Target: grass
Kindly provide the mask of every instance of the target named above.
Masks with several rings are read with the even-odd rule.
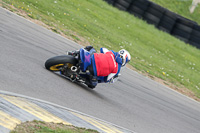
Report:
[[[11,133],[99,133],[98,131],[89,129],[81,128],[80,128],[73,126],[65,125],[60,123],[54,124],[56,123],[52,123],[44,122],[35,120],[30,122],[25,122],[18,125],[17,126],[15,129],[10,132]]]
[[[199,18],[200,11],[200,7],[199,7],[200,5],[197,6],[192,14],[190,13],[189,9],[192,4],[192,1],[194,0],[149,0],[152,1],[172,11],[185,17],[198,23],[199,25],[200,23],[200,16]]]
[[[3,2],[7,3],[23,11],[30,17],[42,21],[48,25],[54,27],[56,31],[61,31],[66,35],[72,37],[74,41],[86,43],[92,45],[97,49],[104,47],[117,51],[123,48],[128,50],[132,57],[130,64],[139,71],[162,79],[174,84],[179,87],[185,87],[192,91],[196,96],[200,98],[200,63],[199,59],[200,55],[200,50],[193,47],[183,42],[168,34],[158,30],[153,26],[125,12],[119,10],[109,5],[105,2],[101,0],[79,0],[81,1],[73,0],[3,0]]]

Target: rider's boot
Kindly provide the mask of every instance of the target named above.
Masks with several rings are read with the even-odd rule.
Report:
[[[96,86],[98,82],[97,77],[98,76],[92,76],[91,74],[90,79],[93,86]]]
[[[94,47],[92,46],[87,46],[83,49],[87,49],[85,50],[89,51]]]
[[[90,75],[88,79],[86,81],[86,85],[87,83],[88,87],[93,89],[94,88],[95,88],[98,82],[97,77],[95,76]]]

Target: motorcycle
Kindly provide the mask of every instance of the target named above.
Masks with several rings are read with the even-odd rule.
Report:
[[[87,85],[88,87],[92,89],[95,88],[96,85],[91,84],[90,79],[91,81],[91,76],[92,70],[90,69],[88,60],[92,55],[92,54],[96,52],[96,51],[93,47],[89,46],[90,47],[82,48],[79,50],[66,52],[68,53],[66,55],[56,56],[49,59],[45,62],[45,66],[47,70],[49,70],[53,72],[56,72],[73,82],[76,82]]]

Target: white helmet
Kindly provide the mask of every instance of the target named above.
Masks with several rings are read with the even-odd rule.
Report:
[[[123,49],[119,51],[120,56],[122,59],[122,66],[125,66],[127,62],[128,63],[131,59],[131,57],[129,52],[124,49]]]

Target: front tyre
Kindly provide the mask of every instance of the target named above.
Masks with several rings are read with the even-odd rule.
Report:
[[[46,69],[50,70],[51,71],[60,71],[60,67],[61,69],[65,64],[69,63],[67,64],[70,65],[68,64],[75,65],[79,62],[78,61],[75,57],[68,55],[63,55],[59,56],[53,57],[49,59],[45,62],[45,65]]]

